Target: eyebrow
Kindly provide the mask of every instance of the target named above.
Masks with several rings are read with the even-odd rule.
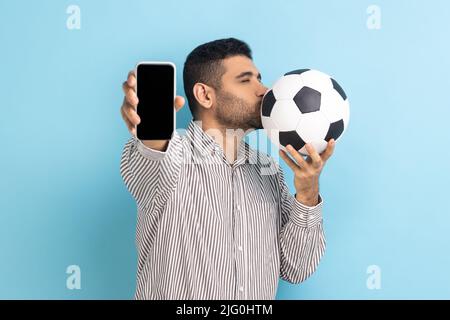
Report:
[[[236,79],[242,78],[246,76],[253,76],[254,74],[254,73],[250,71],[247,71],[243,72],[236,77]],[[261,75],[262,74],[258,73],[257,77],[260,81],[262,79]]]

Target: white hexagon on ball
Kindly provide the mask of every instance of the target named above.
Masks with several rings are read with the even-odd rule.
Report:
[[[288,100],[292,99],[298,91],[303,85],[300,75],[288,75],[279,79],[273,86],[273,93],[277,101],[282,100]]]
[[[296,105],[293,100],[277,100],[272,110],[271,117],[270,117],[278,129],[284,131],[295,130],[297,126],[300,119],[301,113]]]
[[[301,74],[300,76],[302,80],[304,85],[308,85],[307,86],[320,92],[325,92],[331,90],[333,87],[330,76],[324,73],[317,70],[312,69]]]
[[[315,112],[306,114],[302,114],[296,130],[298,134],[304,142],[312,144],[316,151],[319,153],[323,152],[326,148],[328,142],[324,140],[330,127],[330,123],[326,117],[325,117],[321,111]],[[305,155],[309,155],[304,146],[298,151]]]
[[[330,122],[330,123],[342,120],[345,112],[345,102],[336,90],[331,90],[322,94],[320,110],[326,117]]]

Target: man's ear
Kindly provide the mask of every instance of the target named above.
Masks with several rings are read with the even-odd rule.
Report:
[[[216,98],[215,96],[215,92],[213,88],[205,84],[201,83],[196,83],[193,88],[193,93],[196,99],[200,106],[206,109],[210,109],[214,103]]]

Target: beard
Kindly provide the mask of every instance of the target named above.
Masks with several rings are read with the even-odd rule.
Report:
[[[261,114],[260,116],[261,108],[261,102],[253,104],[249,104],[244,100],[226,92],[217,93],[217,109],[216,116],[218,121],[227,128],[234,129],[242,129],[245,131],[251,129],[262,129]]]

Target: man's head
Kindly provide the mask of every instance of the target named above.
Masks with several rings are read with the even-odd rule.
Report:
[[[260,108],[262,98],[267,89],[261,82],[261,75],[253,63],[251,50],[245,42],[232,38],[227,38],[206,43],[195,48],[188,56],[184,65],[183,76],[185,91],[191,111],[195,120],[214,120],[226,128],[243,129],[261,128]]]

